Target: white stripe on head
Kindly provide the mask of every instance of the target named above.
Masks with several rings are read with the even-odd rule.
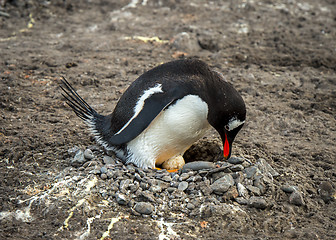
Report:
[[[134,108],[134,114],[130,120],[114,135],[116,135],[120,134],[132,121],[133,119],[137,117],[143,108],[145,103],[145,100],[149,98],[152,94],[163,92],[161,83],[156,85],[156,86],[144,91],[144,92],[138,100],[135,107]]]
[[[227,125],[228,129],[226,130],[230,131],[236,128],[245,123],[245,121],[241,121],[235,117],[233,117],[233,119],[232,117]]]

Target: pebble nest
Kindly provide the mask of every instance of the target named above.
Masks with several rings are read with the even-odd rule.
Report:
[[[94,145],[82,150],[76,146],[68,150],[70,166],[66,171],[78,171],[78,180],[92,174],[99,178],[98,182],[92,191],[97,193],[113,207],[114,203],[126,207],[131,214],[139,216],[158,218],[172,212],[182,213],[191,216],[207,217],[220,212],[229,206],[247,207],[259,209],[266,209],[272,207],[275,188],[274,179],[278,177],[279,173],[269,165],[265,159],[260,158],[254,163],[242,157],[232,157],[226,162],[217,154],[221,152],[218,146],[212,147],[207,142],[203,148],[193,146],[185,155],[187,162],[182,169],[177,172],[170,173],[164,169],[160,170],[152,169],[141,169],[132,164],[124,164],[110,153],[106,153],[99,147]],[[304,205],[302,194],[295,186],[285,185],[281,189],[289,195],[288,201],[296,206]],[[205,161],[191,161],[190,156],[194,159],[201,158],[203,154],[208,160],[213,158],[213,162]],[[216,157],[210,157],[213,153]]]

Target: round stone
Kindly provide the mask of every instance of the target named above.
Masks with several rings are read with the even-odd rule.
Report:
[[[147,202],[140,202],[136,203],[134,207],[135,211],[141,214],[148,215],[149,215],[153,212],[154,208],[155,207],[151,204]]]
[[[185,191],[188,187],[188,182],[184,181],[183,181],[179,183],[178,188],[180,190]]]

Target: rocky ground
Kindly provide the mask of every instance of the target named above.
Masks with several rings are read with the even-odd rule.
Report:
[[[155,1],[41,1],[2,0],[0,11],[0,115],[0,239],[292,239],[336,239],[335,211],[336,104],[336,3],[332,1],[247,1]],[[232,158],[226,162],[221,157],[221,142],[215,132],[211,131],[185,154],[188,164],[176,174],[163,170],[143,170],[131,165],[123,165],[112,155],[96,145],[85,126],[64,103],[59,86],[61,76],[65,76],[85,99],[100,113],[107,114],[111,112],[122,93],[140,74],[161,63],[184,57],[198,57],[223,74],[243,96],[248,110],[246,124],[235,140]]]

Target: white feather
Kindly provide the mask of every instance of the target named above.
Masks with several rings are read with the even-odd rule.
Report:
[[[144,104],[145,104],[145,100],[149,98],[152,94],[163,92],[162,90],[162,86],[161,84],[157,84],[156,86],[144,91],[144,92],[139,99],[135,107],[134,108],[134,114],[130,120],[114,135],[116,135],[120,134],[132,121],[135,117],[136,118],[143,108]]]
[[[236,128],[245,123],[245,121],[241,121],[235,117],[231,119],[230,120],[227,126],[228,126],[228,130],[230,131]]]
[[[163,110],[141,134],[127,144],[127,148],[129,153],[127,157],[127,162],[132,162],[142,168],[154,168],[156,164],[160,164],[169,159],[176,156],[181,155],[196,141],[203,136],[210,127],[210,126],[207,120],[208,110],[207,104],[200,98],[194,95],[188,95],[181,99],[164,111]]]

